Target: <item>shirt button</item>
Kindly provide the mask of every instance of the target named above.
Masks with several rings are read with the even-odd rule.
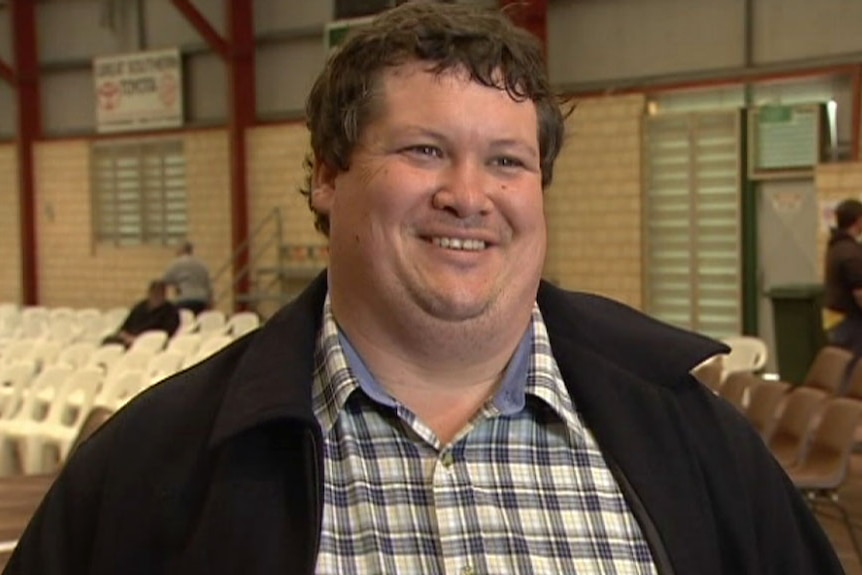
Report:
[[[453,465],[454,461],[453,455],[452,455],[451,451],[447,451],[442,454],[441,458],[441,462],[444,467],[448,469]],[[462,571],[464,574],[468,573]]]

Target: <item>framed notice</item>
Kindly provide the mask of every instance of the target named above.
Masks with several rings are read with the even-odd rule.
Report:
[[[825,136],[828,132],[824,129],[826,124],[825,107],[819,104],[789,106],[781,105],[769,105],[749,110],[749,176],[753,179],[788,178],[813,176],[814,167],[822,160],[826,146]]]
[[[98,57],[93,60],[93,72],[95,83],[96,117],[98,133],[113,133],[130,131],[153,130],[182,126],[182,63],[178,48],[146,52]]]

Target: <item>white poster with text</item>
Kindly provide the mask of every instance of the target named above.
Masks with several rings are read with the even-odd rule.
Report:
[[[182,64],[179,49],[162,50],[129,54],[114,55],[94,58],[93,67],[95,83],[97,132],[102,133],[148,130],[178,127],[182,125]]]

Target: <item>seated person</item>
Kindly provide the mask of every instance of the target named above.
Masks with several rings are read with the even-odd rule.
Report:
[[[148,330],[161,330],[167,332],[169,337],[173,335],[179,327],[180,319],[177,307],[167,300],[167,291],[166,282],[159,280],[154,280],[149,284],[147,297],[136,304],[132,309],[117,332],[105,338],[102,343],[120,343],[128,347],[132,344],[137,335]]]

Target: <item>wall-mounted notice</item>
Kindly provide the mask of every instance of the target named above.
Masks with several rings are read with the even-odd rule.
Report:
[[[93,62],[95,85],[97,131],[103,133],[150,130],[182,126],[182,63],[178,48],[155,51],[98,57]]]

